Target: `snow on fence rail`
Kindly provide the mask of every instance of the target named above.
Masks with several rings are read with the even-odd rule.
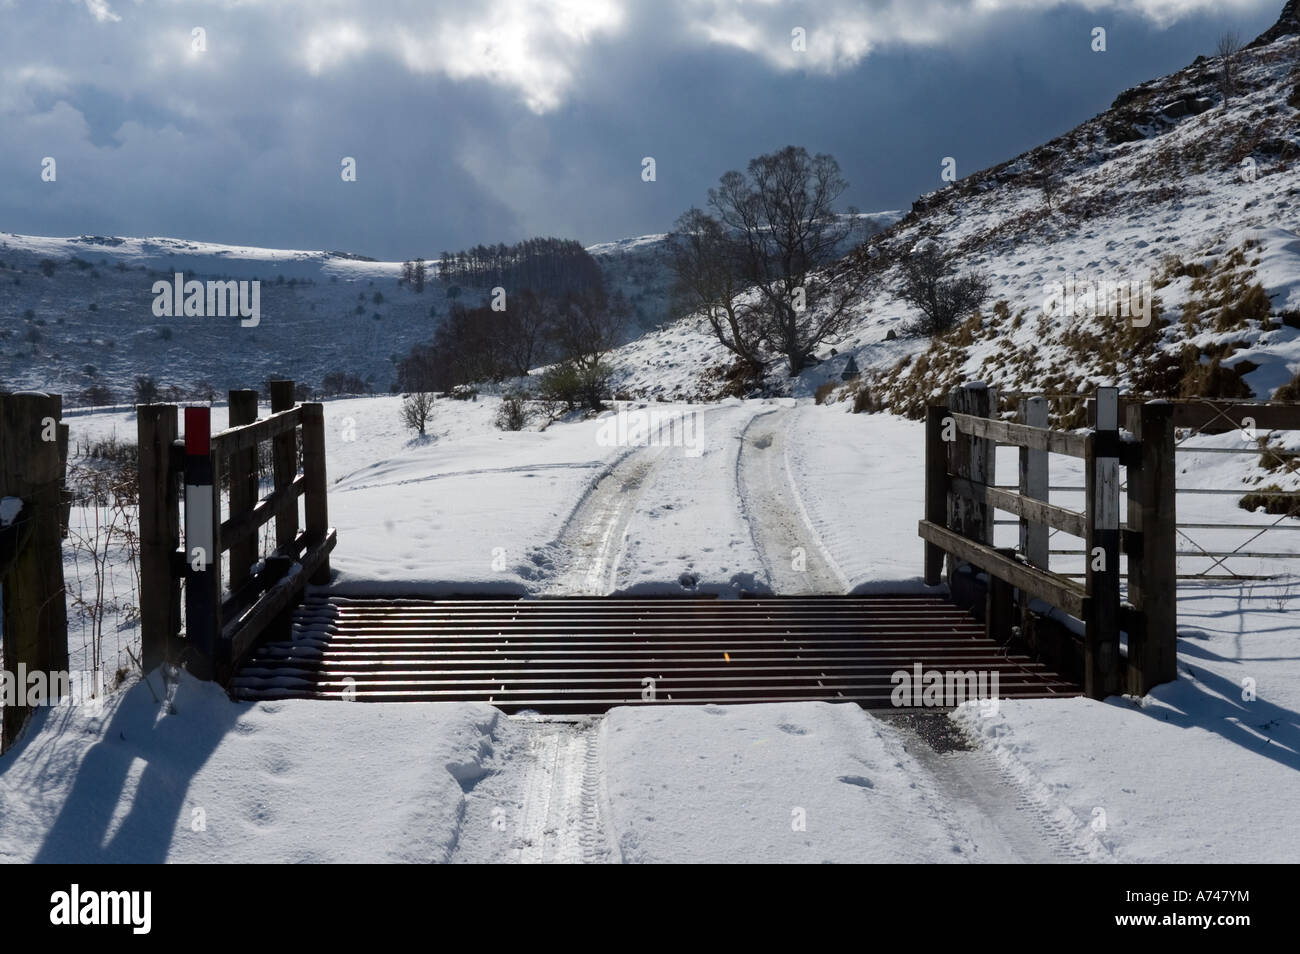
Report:
[[[270,416],[259,420],[256,390],[230,391],[230,428],[211,435],[208,407],[185,408],[185,440],[178,439],[178,407],[165,403],[137,407],[140,486],[141,581],[143,611],[141,621],[142,660],[145,672],[168,657],[186,654],[192,670],[224,682],[267,628],[287,629],[289,613],[308,582],[325,583],[329,576],[329,554],[336,542],[336,531],[328,526],[323,406],[319,403],[293,404],[293,381],[272,381]],[[258,447],[270,443],[274,488],[259,500]],[[273,520],[275,524],[275,549],[264,557],[258,554],[259,529]],[[229,487],[228,517],[220,518],[223,476]],[[184,587],[185,640],[180,640],[182,580]],[[228,587],[222,585],[222,554],[228,554]],[[303,497],[304,527],[299,530],[298,498]],[[184,502],[184,546],[180,543]]]
[[[1030,600],[1039,600],[1083,622],[1082,679],[1087,694],[1098,699],[1124,690],[1139,694],[1176,677],[1176,595],[1173,407],[1167,403],[1130,404],[1127,408],[1128,439],[1120,437],[1118,393],[1112,387],[1097,391],[1096,426],[1085,434],[1048,430],[1046,408],[1041,398],[1021,401],[1021,424],[997,420],[997,393],[980,383],[954,390],[948,404],[931,406],[927,413],[925,517],[917,528],[925,543],[925,580],[930,585],[939,584],[946,554],[951,584],[964,563],[988,575],[984,617],[991,639],[1010,639],[1019,604],[1020,631],[1036,648],[1070,639],[1067,632],[1030,611]],[[1049,502],[1048,453],[1083,459],[1086,485],[1083,510],[1077,512]],[[1083,582],[1050,570],[1047,536],[1051,529],[1083,538],[1087,570]],[[995,484],[995,452],[999,443],[1020,448],[1018,493]],[[1018,548],[994,547],[994,510],[1005,510],[1020,518],[1021,540]],[[1128,602],[1120,598],[1120,552],[1129,555]],[[1127,470],[1128,524],[1120,521],[1121,467]],[[1120,657],[1120,631],[1128,633],[1127,662]],[[1064,658],[1073,654],[1057,646],[1052,652]]]

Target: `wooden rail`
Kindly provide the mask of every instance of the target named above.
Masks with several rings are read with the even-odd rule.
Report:
[[[1032,641],[1053,629],[1029,605],[1035,599],[1083,622],[1081,677],[1087,694],[1096,699],[1123,691],[1139,694],[1176,677],[1176,596],[1173,407],[1165,402],[1126,405],[1127,436],[1119,430],[1119,398],[1115,389],[1100,389],[1094,401],[1094,427],[1088,433],[1067,433],[1048,430],[1045,401],[1030,397],[1020,403],[1020,424],[996,420],[997,392],[978,383],[954,390],[948,403],[927,409],[925,517],[917,528],[925,543],[925,580],[932,585],[940,583],[946,557],[950,585],[969,567],[988,576],[983,612],[990,637],[1006,641],[1019,616],[1021,633]],[[1054,453],[1084,460],[1086,493],[1082,512],[1049,503],[1048,455]],[[1049,569],[1048,533],[1053,530],[1083,538],[1087,572],[1083,583]],[[1020,448],[1018,492],[995,486],[995,451],[999,443]],[[993,538],[994,510],[1007,511],[1020,519],[1020,545],[1015,548],[995,548]],[[1127,469],[1128,525],[1120,519],[1121,468]],[[1120,553],[1129,558],[1128,602],[1121,600]],[[1120,657],[1120,631],[1128,632],[1128,658]]]
[[[0,394],[0,498],[12,498],[20,502],[10,519],[0,524],[0,592],[3,601],[2,640],[4,666],[17,690],[13,705],[0,705],[0,749],[12,742],[30,714],[19,673],[45,673],[52,692],[59,692],[67,681],[50,677],[68,670],[66,599],[61,541],[67,530],[67,506],[65,489],[68,429],[62,422],[62,396],[36,392]]]
[[[146,671],[166,658],[184,655],[195,672],[223,682],[259,639],[269,631],[287,634],[291,612],[308,583],[323,584],[329,580],[329,555],[337,539],[327,522],[323,405],[294,403],[292,381],[271,381],[271,414],[259,420],[257,391],[231,391],[229,397],[229,428],[211,434],[207,408],[186,408],[186,439],[177,440],[178,409],[172,405],[146,405],[138,407],[141,513],[142,660]],[[260,497],[258,471],[259,447],[270,443],[271,491]],[[258,543],[263,527],[274,521],[274,546],[263,556]],[[185,580],[185,639],[181,639],[181,580]],[[222,487],[228,488],[228,515],[221,519]],[[304,516],[299,530],[299,498]],[[182,547],[182,501],[185,529]],[[223,581],[222,556],[228,573]]]

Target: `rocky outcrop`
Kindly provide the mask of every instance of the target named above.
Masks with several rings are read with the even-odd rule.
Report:
[[[1300,0],[1287,0],[1277,22],[1247,46],[1254,47],[1265,45],[1286,36],[1300,35]]]

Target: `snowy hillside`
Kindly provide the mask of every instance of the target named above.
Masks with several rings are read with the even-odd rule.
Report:
[[[358,375],[373,391],[388,392],[395,378],[394,361],[415,342],[425,340],[448,304],[441,284],[431,281],[422,294],[398,285],[401,263],[376,262],[338,252],[315,252],[237,247],[162,238],[79,237],[54,239],[0,233],[0,387],[39,388],[64,393],[66,405],[83,404],[82,393],[96,384],[108,389],[114,402],[131,403],[131,385],[136,375],[151,375],[161,388],[192,395],[206,382],[219,394],[236,387],[260,387],[267,378],[285,376],[317,388],[327,373]],[[155,281],[172,281],[175,272],[196,280],[260,280],[260,322],[245,327],[237,317],[157,317],[153,310]]]
[[[431,279],[420,294],[400,283],[401,263],[377,261],[343,252],[270,249],[161,238],[90,236],[56,238],[0,233],[0,389],[37,388],[64,393],[65,406],[131,402],[135,376],[151,375],[165,394],[197,396],[209,386],[219,395],[232,388],[261,386],[268,378],[287,377],[317,389],[328,373],[356,375],[374,393],[388,393],[396,384],[396,362],[414,343],[427,341],[450,305],[447,285]],[[633,335],[669,320],[671,275],[663,235],[652,235],[589,247],[611,291],[621,291],[633,307]],[[155,280],[171,282],[178,271],[188,280],[261,280],[260,322],[246,328],[237,318],[157,317],[153,311]],[[88,400],[85,392],[96,385],[106,389],[112,400]]]
[[[1300,37],[1286,35],[1241,53],[1237,93],[1226,101],[1217,84],[1217,61],[1202,57],[1184,70],[1119,93],[1112,108],[1043,146],[921,197],[901,222],[869,241],[880,284],[856,304],[857,322],[843,341],[826,345],[818,357],[835,359],[787,383],[776,371],[769,384],[802,395],[841,371],[852,354],[876,397],[895,410],[915,415],[928,399],[964,379],[984,379],[1007,389],[1076,393],[1112,383],[1140,392],[1193,396],[1271,396],[1300,370],[1300,223],[1295,174],[1300,145]],[[926,239],[936,240],[959,268],[983,270],[991,279],[992,293],[980,316],[934,341],[908,335],[917,313],[898,297],[898,259]],[[729,356],[690,317],[628,346],[618,356],[623,391],[650,396],[718,393]],[[1141,283],[1155,298],[1153,320],[1145,328],[1090,306],[1044,314],[1045,301],[1057,283],[1082,290],[1108,282]]]

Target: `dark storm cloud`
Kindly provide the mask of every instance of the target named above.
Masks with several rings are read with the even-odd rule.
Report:
[[[902,207],[937,184],[941,157],[954,156],[961,175],[1012,156],[1096,114],[1125,87],[1184,65],[1230,27],[1249,39],[1274,20],[1281,0],[1080,0],[1076,2],[897,0],[787,4],[777,2],[566,0],[549,4],[486,0],[478,4],[325,0],[271,3],[81,2],[0,2],[0,230],[41,234],[161,234],[249,245],[349,249],[391,259],[545,232],[596,241],[665,229],[725,171],[766,150],[794,143],[836,155],[853,187],[847,199],[863,209]],[[357,158],[358,182],[342,183],[339,162],[345,155]],[[39,181],[44,156],[58,160],[57,183]],[[1107,53],[1090,50],[1092,27],[1107,28]],[[641,157],[657,159],[657,182],[641,182]],[[792,28],[806,29],[807,50],[791,49]],[[206,52],[192,50],[195,27],[205,30]]]

